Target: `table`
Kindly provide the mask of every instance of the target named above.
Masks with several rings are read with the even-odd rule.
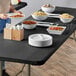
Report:
[[[40,48],[34,47],[28,45],[28,41],[26,40],[28,40],[28,36],[31,34],[37,33],[41,33],[48,34],[47,30],[46,32],[46,27],[37,27],[36,29],[32,30],[25,30],[25,38],[24,40],[19,42],[20,41],[4,40],[3,38],[3,34],[0,34],[0,46],[1,44],[0,49],[0,61],[6,61],[15,62],[28,64],[28,76],[32,76],[30,74],[31,69],[31,65],[42,65],[54,54],[57,50],[68,38],[76,29],[76,19],[75,19],[70,23],[65,24],[61,23],[59,19],[52,18],[48,18],[48,19],[44,21],[58,23],[63,26],[66,26],[67,27],[63,34],[61,35],[52,35],[54,39],[53,45],[45,48],[44,46],[44,48]],[[76,18],[76,9],[69,8],[57,7],[55,12],[53,13],[64,13],[66,12],[71,14],[75,16]],[[31,15],[29,18],[26,19],[32,19]],[[1,72],[1,65],[0,67],[0,74]],[[1,74],[0,76],[2,76]]]

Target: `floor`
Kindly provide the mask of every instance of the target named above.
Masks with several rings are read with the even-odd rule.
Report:
[[[32,69],[31,76],[76,76],[76,42],[74,40],[68,39],[67,40],[57,51],[44,65],[40,66],[32,66],[32,68],[31,71]],[[16,75],[21,69],[23,65],[23,64],[8,62],[6,62],[6,70],[10,76],[16,76]],[[26,67],[25,67],[22,73],[19,75],[17,76],[26,76]]]

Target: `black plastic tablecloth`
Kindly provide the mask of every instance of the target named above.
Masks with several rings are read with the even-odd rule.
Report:
[[[53,45],[48,47],[40,48],[34,47],[29,45],[28,42],[28,36],[32,34],[39,33],[49,34],[48,33],[46,30],[48,28],[44,27],[36,27],[36,29],[30,30],[25,30],[25,38],[24,40],[19,42],[19,41],[8,40],[4,40],[3,38],[3,34],[0,34],[0,60],[5,61],[15,62],[28,64],[35,65],[41,65],[45,63],[57,50],[69,37],[75,30],[76,28],[76,20],[75,18],[72,22],[66,24],[62,23],[59,19],[51,18],[49,18],[44,21],[57,23],[62,26],[66,26],[66,30],[64,31],[62,35],[57,35],[51,34],[52,37],[53,35]],[[76,9],[69,8],[57,7],[54,13],[69,13],[75,16],[76,19],[76,10]],[[27,19],[33,20],[33,18],[31,16]]]

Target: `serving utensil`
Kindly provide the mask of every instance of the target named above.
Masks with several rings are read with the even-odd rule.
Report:
[[[48,26],[54,25],[58,26],[60,24],[56,24],[51,22],[43,22],[37,21],[37,26],[50,27]]]
[[[59,15],[61,14],[57,14],[47,13],[47,12],[45,13],[49,16],[47,17],[59,18],[60,18]]]

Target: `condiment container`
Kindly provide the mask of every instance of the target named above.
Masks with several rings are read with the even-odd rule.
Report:
[[[15,29],[13,29],[12,32],[12,40],[15,40],[20,41],[24,39],[24,29],[19,30]]]
[[[4,28],[4,39],[8,39],[11,40],[12,38],[12,29]]]
[[[23,27],[18,25],[16,26],[10,26],[9,28],[9,23],[5,29],[4,27],[4,39],[7,39],[20,41],[24,39],[24,31]]]

